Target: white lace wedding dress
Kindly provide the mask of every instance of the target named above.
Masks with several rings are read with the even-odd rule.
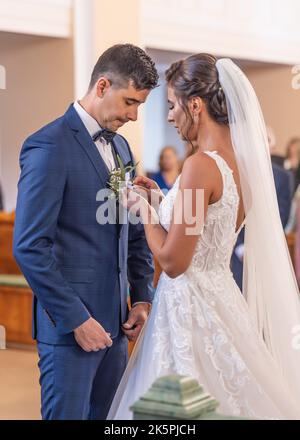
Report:
[[[215,160],[223,178],[223,195],[219,201],[209,206],[205,223],[190,266],[186,272],[175,279],[170,279],[164,272],[160,277],[151,313],[140,335],[109,412],[108,419],[132,419],[132,414],[129,407],[141,397],[158,377],[174,373],[194,377],[220,404],[218,411],[224,414],[255,418],[277,419],[300,418],[300,410],[293,401],[288,388],[272,357],[258,334],[250,316],[247,304],[233,278],[230,268],[231,255],[237,237],[236,226],[239,198],[232,172],[223,158],[215,152],[205,152]],[[172,214],[172,210],[179,184],[180,176],[171,190],[161,204],[159,213],[161,224],[168,231]]]

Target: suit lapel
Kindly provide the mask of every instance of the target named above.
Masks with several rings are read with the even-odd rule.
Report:
[[[95,144],[92,140],[90,136],[87,131],[86,134],[83,130],[76,133],[75,136],[76,139],[84,150],[91,161],[96,171],[99,176],[103,186],[106,186],[107,182],[109,178],[109,171],[102,157]]]
[[[68,124],[73,132],[74,137],[86,153],[99,177],[103,187],[107,187],[107,182],[109,178],[109,171],[103,159],[91,137],[72,104],[71,105],[65,114]]]
[[[127,166],[129,162],[128,159],[128,158],[125,154],[124,149],[118,144],[120,143],[114,140],[112,143],[112,150],[116,164],[116,167],[119,168],[119,164],[117,159],[117,155],[119,156],[124,166]]]
[[[120,218],[121,220],[124,216],[125,215],[124,208],[120,207],[119,201],[117,199],[116,206],[116,224],[118,232],[119,236],[120,235],[122,227],[122,222],[120,222]],[[116,145],[116,142],[113,141],[111,144],[112,146],[112,152],[114,159],[116,168],[119,168],[119,163],[117,157],[118,154],[124,164],[124,158],[120,151]]]
[[[67,122],[74,134],[74,137],[86,153],[99,177],[103,187],[107,187],[107,183],[109,179],[110,172],[107,167],[101,155],[87,130],[73,106],[73,104],[71,104],[65,115]],[[122,148],[122,144],[116,140],[113,143],[112,147],[117,169],[119,166],[116,155],[119,155],[122,161],[125,166],[131,161],[126,154],[126,149]],[[117,222],[117,226],[120,232],[122,225]],[[127,211],[122,213],[122,216],[127,215]]]

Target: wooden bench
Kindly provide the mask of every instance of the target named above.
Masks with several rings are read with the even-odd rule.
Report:
[[[21,344],[34,344],[31,334],[32,299],[32,293],[25,279],[22,275],[0,275],[0,325],[4,325],[6,332],[6,341],[9,342]]]
[[[13,244],[13,235],[14,221],[15,215],[13,213],[0,212],[0,274],[22,274],[13,256],[12,248]]]

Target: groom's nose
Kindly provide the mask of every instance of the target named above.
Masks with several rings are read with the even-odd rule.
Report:
[[[127,115],[127,118],[132,121],[136,121],[138,116],[138,110],[136,109],[131,109]]]

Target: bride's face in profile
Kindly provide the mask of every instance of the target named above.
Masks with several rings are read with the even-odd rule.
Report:
[[[198,126],[194,122],[191,113],[190,105],[184,107],[184,103],[183,105],[176,96],[173,88],[169,86],[168,89],[168,101],[169,107],[168,118],[168,122],[172,124],[176,128],[178,133],[183,140],[192,142],[197,140],[198,132]]]

